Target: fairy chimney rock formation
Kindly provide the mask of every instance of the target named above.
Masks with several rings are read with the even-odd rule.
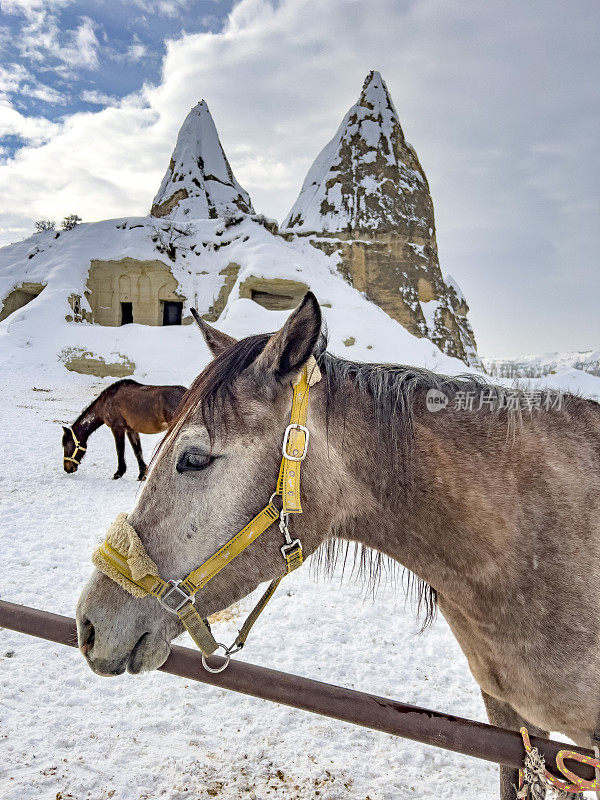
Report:
[[[180,221],[221,217],[229,213],[254,213],[249,194],[237,182],[219,139],[218,134],[207,104],[204,100],[191,109],[182,126],[167,170],[151,208],[151,216],[176,218]]]
[[[287,235],[307,236],[312,244],[328,254],[340,254],[339,269],[346,279],[416,336],[429,338],[445,353],[459,358],[473,366],[480,366],[474,336],[466,315],[468,308],[456,284],[447,285],[442,276],[438,259],[433,205],[427,180],[414,149],[406,142],[392,99],[380,74],[372,70],[365,80],[358,102],[350,108],[333,138],[320,153],[307,174],[299,196],[282,226]]]

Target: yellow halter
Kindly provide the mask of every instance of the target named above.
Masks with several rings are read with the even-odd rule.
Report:
[[[76,435],[71,427],[64,427],[71,433],[75,446],[72,456],[63,456],[63,462],[68,461],[72,462],[79,466],[81,462],[80,457],[78,460],[78,451],[81,451],[82,453],[86,452],[87,448],[81,445]]]
[[[288,525],[288,515],[302,513],[300,497],[300,469],[307,452],[309,432],[305,424],[307,419],[309,387],[320,380],[320,371],[312,356],[294,387],[290,421],[283,438],[282,459],[276,489],[266,506],[241,530],[201,565],[188,574],[183,580],[164,580],[159,576],[156,566],[148,556],[136,532],[128,522],[125,514],[120,514],[107,533],[106,541],[93,553],[92,561],[97,568],[135,596],[154,595],[166,610],[177,615],[201,651],[204,667],[210,671],[219,672],[227,667],[231,655],[243,647],[251,628],[275,591],[283,576],[273,580],[242,626],[233,644],[229,647],[216,642],[207,623],[194,607],[195,594],[278,519],[284,542],[280,549],[285,562],[287,575],[303,563],[302,545],[298,538],[292,540]],[[223,648],[226,658],[224,665],[216,669],[208,666],[204,658],[215,652],[219,647]],[[282,506],[281,511],[272,503],[276,496],[281,497]]]

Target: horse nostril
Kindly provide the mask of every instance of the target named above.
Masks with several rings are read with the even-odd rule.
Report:
[[[93,646],[95,638],[95,630],[93,625],[86,617],[81,624],[80,641],[80,649],[83,654],[87,655]]]

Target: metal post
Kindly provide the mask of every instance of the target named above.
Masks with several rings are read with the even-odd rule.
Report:
[[[523,765],[524,749],[520,735],[516,732],[407,704],[397,701],[238,661],[232,661],[227,670],[216,675],[203,669],[199,652],[173,645],[172,651],[161,670],[176,675],[337,719],[490,761],[517,768]],[[0,626],[77,648],[76,622],[70,618],[0,600]],[[538,737],[531,736],[531,743],[544,757],[549,768],[554,765],[558,751],[566,747],[593,757],[593,751]],[[588,780],[595,778],[593,768],[578,762],[568,762],[573,772]],[[223,658],[214,656],[209,660],[216,666],[223,662]]]

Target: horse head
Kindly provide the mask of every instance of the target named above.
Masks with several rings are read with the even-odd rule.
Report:
[[[289,420],[294,384],[315,351],[321,330],[321,313],[315,297],[311,292],[276,334],[250,336],[238,342],[197,319],[214,358],[193,383],[155,457],[145,485],[128,520],[164,580],[181,580],[215,553],[262,509],[277,485],[283,435]],[[153,597],[131,597],[114,581],[96,569],[83,590],[77,608],[79,645],[93,671],[112,676],[128,670],[133,673],[158,668],[167,659],[170,641],[182,631],[180,620]],[[274,524],[198,592],[194,606],[205,619],[249,594],[261,583],[285,573],[279,528]],[[330,527],[333,513],[329,499],[332,486],[324,481],[329,455],[325,440],[325,400],[323,387],[316,385],[311,395],[309,416],[312,436],[310,450],[302,472],[303,515],[290,521],[294,536],[300,536],[305,556],[316,549]]]
[[[71,427],[62,426],[63,434],[62,438],[63,456],[63,465],[65,472],[70,474],[76,472],[86,452],[85,443],[80,441]]]

